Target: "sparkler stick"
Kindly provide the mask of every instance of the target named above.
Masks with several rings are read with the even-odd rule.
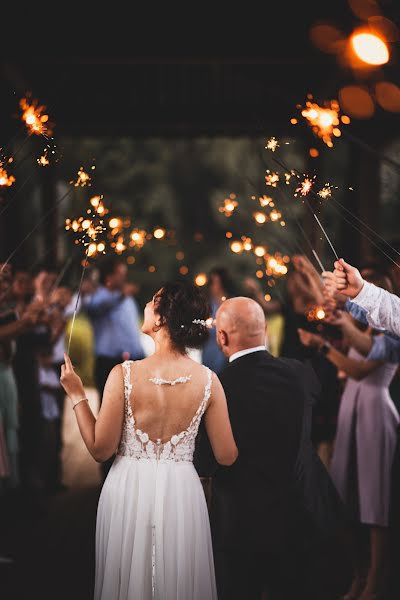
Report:
[[[68,346],[67,353],[69,355],[72,336],[75,321],[78,307],[80,298],[82,284],[88,263],[87,257],[88,255],[88,250],[87,248],[85,255],[85,260],[78,289],[77,297],[74,310],[71,326],[70,331]]]
[[[312,251],[312,252],[315,258],[318,263],[322,273],[323,271],[324,273],[325,269],[317,253],[313,248]]]
[[[313,215],[322,231],[334,254],[337,260],[339,260],[339,257],[330,239],[321,223],[316,214],[312,211]]]

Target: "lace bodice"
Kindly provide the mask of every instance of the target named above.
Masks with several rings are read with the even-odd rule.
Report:
[[[200,423],[207,406],[211,393],[212,372],[207,367],[207,380],[203,398],[188,427],[179,433],[174,435],[166,442],[162,443],[160,439],[154,441],[150,439],[148,434],[137,428],[130,398],[132,389],[131,376],[131,367],[132,361],[126,361],[122,364],[124,379],[124,388],[125,410],[122,434],[117,454],[137,459],[145,459],[168,460],[179,462],[185,461],[192,462],[195,445],[195,441]]]

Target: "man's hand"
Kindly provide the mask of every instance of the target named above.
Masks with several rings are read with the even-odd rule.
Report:
[[[364,281],[359,271],[359,270],[345,262],[343,258],[334,263],[335,268],[334,273],[337,290],[348,297],[353,298],[358,295],[364,285]]]

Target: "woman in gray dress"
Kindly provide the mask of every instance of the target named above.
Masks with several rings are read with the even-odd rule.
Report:
[[[305,345],[314,347],[324,353],[328,359],[348,376],[341,401],[334,450],[331,465],[331,475],[340,494],[347,505],[355,523],[368,526],[370,533],[370,561],[366,581],[363,575],[360,554],[356,557],[354,578],[350,589],[344,598],[348,600],[371,600],[378,597],[377,592],[382,592],[386,562],[386,551],[388,535],[391,469],[395,450],[399,417],[389,393],[389,387],[399,365],[365,358],[353,345],[360,346],[360,335],[364,336],[366,349],[373,333],[370,329],[361,333],[348,314],[340,313],[335,321],[341,328],[349,347],[347,355],[335,349],[320,336],[300,330],[300,338]],[[390,290],[391,285],[387,278],[380,278],[379,286]]]

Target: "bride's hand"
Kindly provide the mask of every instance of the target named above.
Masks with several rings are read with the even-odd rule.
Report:
[[[77,400],[83,398],[85,395],[83,384],[81,379],[75,372],[73,366],[69,357],[65,352],[64,354],[65,363],[61,367],[61,373],[60,382],[66,393],[72,400]]]

